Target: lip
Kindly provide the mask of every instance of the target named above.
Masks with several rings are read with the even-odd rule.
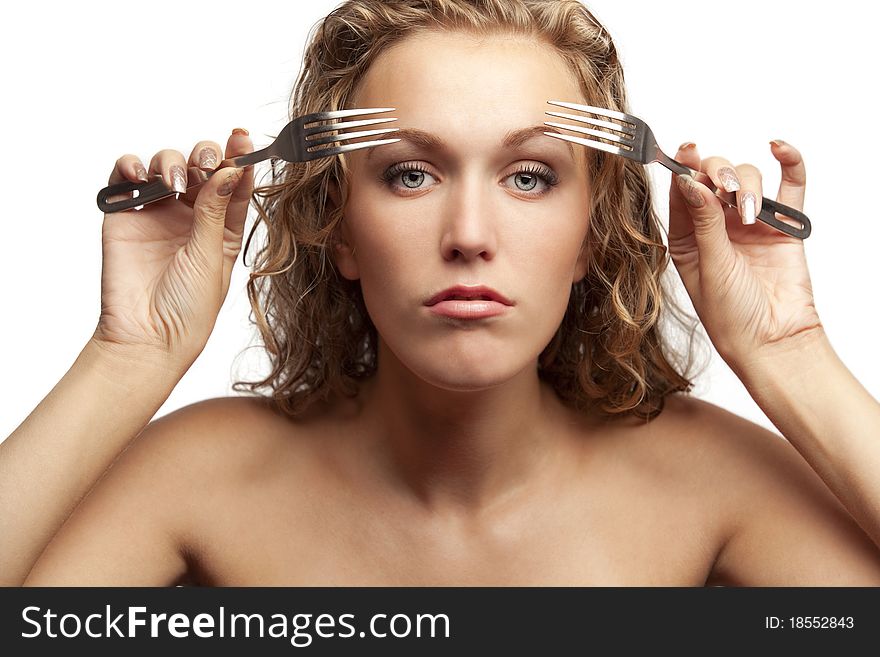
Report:
[[[425,302],[426,306],[433,307],[442,303],[446,304],[452,300],[451,298],[456,296],[475,297],[474,299],[461,300],[454,300],[458,304],[494,304],[494,307],[514,306],[514,303],[492,288],[482,285],[456,285],[438,293]],[[476,297],[486,297],[486,299],[477,299]]]
[[[514,303],[492,288],[482,285],[465,285],[461,284],[449,288],[431,297],[425,304],[433,314],[459,320],[477,320],[500,315],[506,312]],[[462,297],[476,297],[471,299],[452,299],[457,296]]]
[[[431,313],[454,319],[469,320],[483,319],[503,314],[508,310],[509,306],[493,300],[475,300],[447,299],[427,307]]]

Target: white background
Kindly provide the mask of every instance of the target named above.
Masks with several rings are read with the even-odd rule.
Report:
[[[0,396],[0,440],[12,432],[66,372],[93,331],[99,314],[102,216],[94,202],[117,157],[131,151],[148,163],[155,151],[171,147],[187,155],[198,140],[210,138],[223,144],[232,127],[249,128],[257,147],[267,144],[287,121],[287,101],[300,65],[307,32],[336,2],[151,2],[11,3],[5,8],[0,34],[3,100],[0,104],[3,239],[0,263],[0,354],[3,363]],[[751,161],[765,173],[766,196],[775,197],[780,174],[766,142],[782,137],[803,151],[809,174],[806,208],[815,229],[805,244],[818,310],[838,354],[874,397],[880,397],[880,350],[877,345],[878,217],[874,198],[878,183],[872,150],[879,144],[871,122],[879,117],[875,68],[878,61],[877,10],[863,2],[808,3],[741,0],[735,3],[596,1],[586,3],[611,31],[624,61],[633,112],[649,122],[665,150],[672,152],[683,141],[696,141],[703,155],[720,154],[737,163]],[[255,334],[248,324],[247,274],[239,258],[227,299],[207,347],[156,416],[202,399],[231,394],[231,380],[251,377],[262,365],[255,349],[241,354]],[[772,425],[714,350],[710,367],[697,382],[697,395],[773,430]],[[669,173],[652,165],[663,222]]]

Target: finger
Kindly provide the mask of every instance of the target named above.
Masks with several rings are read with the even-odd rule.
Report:
[[[759,170],[753,166],[747,164],[734,167],[730,161],[725,158],[717,156],[710,156],[701,161],[700,168],[717,189],[728,192],[736,192],[737,206],[741,222],[745,225],[750,225],[756,223],[756,217],[762,208],[762,177]],[[705,184],[705,180],[699,181]]]
[[[187,172],[187,193],[180,198],[192,207],[200,191],[200,184],[208,178],[200,172],[207,172],[214,171],[220,162],[222,150],[216,142],[204,140],[197,143],[190,153]]]
[[[233,193],[228,206],[226,226],[236,234],[243,233],[248,209],[254,188],[253,173],[253,165],[244,168],[243,177]],[[229,158],[253,152],[254,146],[247,130],[242,128],[235,128],[227,141],[226,148],[226,157]]]
[[[151,161],[149,169],[150,174],[157,174],[161,175],[166,185],[170,188],[179,193],[185,193],[187,185],[186,161],[181,153],[175,150],[165,149],[155,154]]]
[[[734,167],[730,161],[724,158],[716,156],[711,156],[702,160],[700,169],[708,175],[715,187],[727,192],[735,192],[740,189],[741,184]]]
[[[205,171],[213,171],[222,159],[221,155],[222,151],[220,146],[216,142],[210,141],[200,141],[195,146],[191,152],[188,162],[188,166],[200,168]]]
[[[678,240],[694,232],[693,223],[681,190],[673,176],[671,181],[670,194],[669,240]],[[695,144],[691,142],[684,142],[679,148],[674,157],[675,160],[695,170],[700,170],[700,158]]]
[[[757,214],[761,212],[762,206],[763,190],[762,175],[756,167],[750,164],[741,164],[736,167],[737,174],[741,183],[741,188],[737,195],[737,206],[743,225],[751,225],[755,223]]]
[[[113,185],[119,183],[128,181],[135,182],[147,182],[149,179],[147,170],[138,156],[130,154],[127,154],[120,157],[116,162],[108,180],[108,185]]]
[[[673,177],[693,227],[694,238],[697,244],[700,256],[701,277],[719,271],[727,271],[735,256],[735,252],[728,236],[724,211],[720,201],[710,189],[690,176],[675,174]]]
[[[193,207],[192,243],[194,247],[211,266],[211,271],[223,271],[225,227],[228,207],[236,187],[243,177],[242,168],[225,167],[209,178],[201,187]]]
[[[804,202],[806,179],[806,172],[802,157],[799,151],[791,145],[781,140],[774,140],[770,142],[772,155],[781,164],[781,181],[777,197],[777,201],[802,212]]]

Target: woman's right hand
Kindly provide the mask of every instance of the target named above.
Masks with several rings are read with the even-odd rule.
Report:
[[[253,187],[252,167],[223,169],[187,193],[148,204],[140,210],[105,214],[102,232],[103,252],[101,314],[92,342],[114,354],[135,359],[156,358],[188,368],[205,346],[228,290],[232,269],[241,248],[245,221]],[[179,151],[162,150],[152,158],[148,171],[136,155],[124,155],[118,159],[108,183],[144,180],[146,175],[161,174],[167,185],[173,188],[175,176],[185,189],[188,166],[214,169],[224,156],[217,142],[203,141],[196,144],[187,162]],[[236,129],[228,139],[225,158],[253,152],[253,145],[245,130]]]

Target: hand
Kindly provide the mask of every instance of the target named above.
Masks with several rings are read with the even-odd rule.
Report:
[[[746,226],[741,217],[747,216],[742,201],[751,192],[756,202],[754,214],[761,212],[762,184],[760,172],[750,164],[733,165],[721,157],[701,159],[694,144],[684,144],[675,155],[676,160],[700,172],[696,180],[674,175],[670,191],[669,249],[672,260],[682,279],[698,315],[718,353],[736,371],[751,360],[825,333],[815,308],[802,240],[782,233],[759,221]],[[772,153],[781,166],[782,179],[776,201],[802,211],[806,183],[805,168],[800,153],[791,145],[780,142],[771,146]],[[704,183],[709,179],[720,189],[732,190],[723,182],[732,180],[732,171],[741,188],[735,193],[740,211],[723,205]]]
[[[105,214],[102,232],[103,252],[101,314],[92,342],[113,352],[129,356],[155,355],[164,359],[171,358],[187,369],[206,345],[228,290],[232,270],[241,246],[246,215],[253,188],[252,167],[217,172],[203,184],[176,198],[172,197],[144,206],[141,210]],[[151,159],[149,174],[161,174],[170,188],[176,182],[186,188],[187,168],[191,166],[212,169],[224,158],[217,142],[201,141],[193,149],[188,162],[179,151],[162,150]],[[147,171],[137,156],[125,155],[118,159],[109,180],[109,184],[146,179]],[[227,141],[226,158],[254,151],[246,131],[234,131]]]

